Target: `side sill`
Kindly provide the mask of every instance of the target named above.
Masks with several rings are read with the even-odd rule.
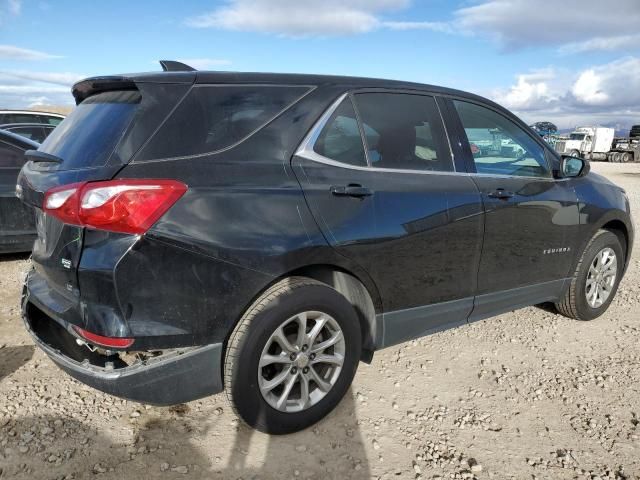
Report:
[[[546,302],[556,301],[560,298],[564,291],[566,284],[571,279],[561,279],[528,286],[481,295],[475,298],[474,307],[469,317],[469,322],[477,321],[518,309]]]
[[[383,335],[378,340],[377,349],[384,348],[427,335],[465,324],[468,316],[473,307],[473,296],[461,299],[380,314],[376,318],[378,325],[382,324]]]

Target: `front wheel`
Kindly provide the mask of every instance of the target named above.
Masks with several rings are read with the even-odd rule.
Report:
[[[339,293],[328,285],[303,277],[292,277],[277,283],[261,295],[247,311],[231,335],[226,353],[224,371],[226,393],[235,411],[248,425],[266,433],[277,434],[291,433],[311,426],[335,408],[350,386],[360,360],[361,336],[357,315],[351,304]]]
[[[597,318],[605,312],[615,296],[622,274],[625,262],[623,248],[617,236],[608,230],[599,230],[593,237],[584,251],[572,278],[569,286],[562,300],[555,304],[558,311],[563,315],[580,320],[591,320]]]

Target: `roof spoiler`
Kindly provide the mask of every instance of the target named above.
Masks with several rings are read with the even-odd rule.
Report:
[[[137,88],[134,81],[127,77],[123,76],[105,76],[103,77],[94,77],[86,79],[76,83],[72,88],[72,93],[75,99],[76,104],[80,104],[86,98],[97,93],[116,90],[137,90]]]
[[[193,71],[197,71],[194,68],[181,62],[169,60],[159,60],[160,65],[161,64],[163,71],[168,72],[178,72]]]

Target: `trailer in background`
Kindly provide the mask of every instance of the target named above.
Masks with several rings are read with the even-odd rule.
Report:
[[[615,138],[608,156],[608,161],[617,163],[636,162],[640,162],[640,125],[634,125],[631,129],[628,137]]]

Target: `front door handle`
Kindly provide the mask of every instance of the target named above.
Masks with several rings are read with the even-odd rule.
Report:
[[[503,200],[507,200],[514,197],[515,196],[514,192],[507,191],[501,188],[499,188],[492,192],[488,193],[488,197]]]
[[[331,186],[330,190],[333,195],[340,196],[348,196],[352,197],[361,198],[372,195],[374,193],[371,189],[355,184],[351,184],[346,186]]]

